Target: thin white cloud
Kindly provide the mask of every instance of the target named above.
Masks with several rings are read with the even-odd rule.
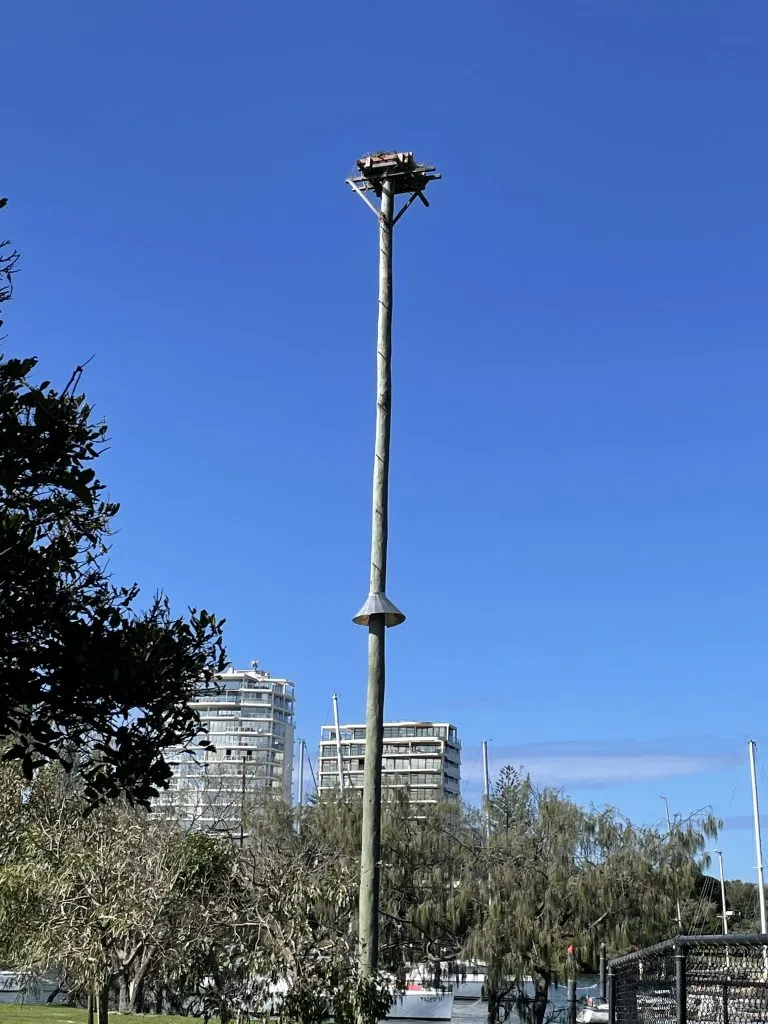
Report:
[[[586,752],[582,754],[527,752],[520,749],[515,756],[489,757],[489,768],[492,780],[507,763],[521,767],[539,783],[559,787],[602,786],[694,775],[719,769],[734,762],[727,755],[699,753],[664,753],[653,751],[632,751],[625,754]],[[482,762],[474,757],[462,760],[462,785],[466,784],[466,790],[471,791],[479,787],[482,779]]]

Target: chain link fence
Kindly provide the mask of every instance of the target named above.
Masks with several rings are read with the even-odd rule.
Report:
[[[611,961],[608,972],[608,1024],[768,1024],[768,935],[735,935],[731,936],[683,936]]]

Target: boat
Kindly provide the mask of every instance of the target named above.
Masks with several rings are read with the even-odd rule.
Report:
[[[609,1007],[607,1002],[592,999],[588,999],[586,1005],[577,1013],[576,1020],[577,1024],[608,1024],[609,1018]]]
[[[441,962],[440,969],[441,989],[452,991],[455,1000],[474,1000],[483,999],[486,980],[486,964],[481,962]],[[425,987],[434,984],[434,968],[426,964],[419,964],[411,968],[407,975],[407,982]]]
[[[453,992],[448,990],[444,991],[433,989],[422,988],[416,985],[409,985],[405,991],[396,994],[386,1020],[410,1019],[419,1020],[451,1020],[453,1010],[454,996]]]

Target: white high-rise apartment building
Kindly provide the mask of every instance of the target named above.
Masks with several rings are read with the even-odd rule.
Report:
[[[184,825],[212,831],[232,832],[240,829],[244,814],[259,797],[268,794],[291,800],[295,723],[294,685],[290,680],[273,678],[254,661],[250,670],[228,670],[216,677],[215,683],[202,687],[192,703],[215,749],[177,757],[169,790],[161,795],[157,806],[170,810]]]
[[[382,771],[383,788],[407,789],[412,803],[435,803],[442,798],[460,798],[460,777],[461,747],[455,726],[449,723],[405,721],[384,724]],[[319,792],[339,788],[338,757],[340,744],[344,790],[362,790],[365,763],[366,727],[360,724],[340,725],[338,744],[335,726],[324,726],[321,731],[317,788]]]

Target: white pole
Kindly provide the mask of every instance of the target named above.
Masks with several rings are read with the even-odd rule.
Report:
[[[677,873],[674,871],[675,887],[676,909],[678,932],[681,935],[683,931],[682,924],[681,904],[677,890]],[[670,814],[668,800],[666,796],[660,796],[665,805],[670,840],[672,839],[673,833],[673,827]]]
[[[339,721],[338,704],[338,699],[335,693],[332,696],[334,720],[336,739],[337,763],[337,767],[339,778],[339,788],[341,793],[344,794],[343,762]]]
[[[302,738],[299,745],[299,760],[298,783],[298,805],[300,808],[303,804],[304,774],[305,742]]]
[[[766,921],[766,910],[762,845],[756,772],[755,752],[756,746],[755,741],[750,740],[748,744],[752,790],[755,841],[757,861],[758,883],[758,891],[760,911],[761,931],[764,934],[768,932],[768,927]]]
[[[726,895],[723,858],[722,852],[718,850],[717,853],[719,860],[719,870],[721,895],[723,930],[724,935],[728,935],[727,909],[726,904]]]
[[[485,739],[482,744],[483,778],[483,786],[484,806],[486,818],[486,827],[489,834],[490,832],[490,783],[488,761],[488,745]]]
[[[722,852],[718,850],[717,853],[719,860],[719,869],[721,894],[723,929],[723,934],[727,936],[728,932],[726,897],[723,858]],[[728,973],[730,970],[730,956],[728,948],[726,946],[726,966]]]

